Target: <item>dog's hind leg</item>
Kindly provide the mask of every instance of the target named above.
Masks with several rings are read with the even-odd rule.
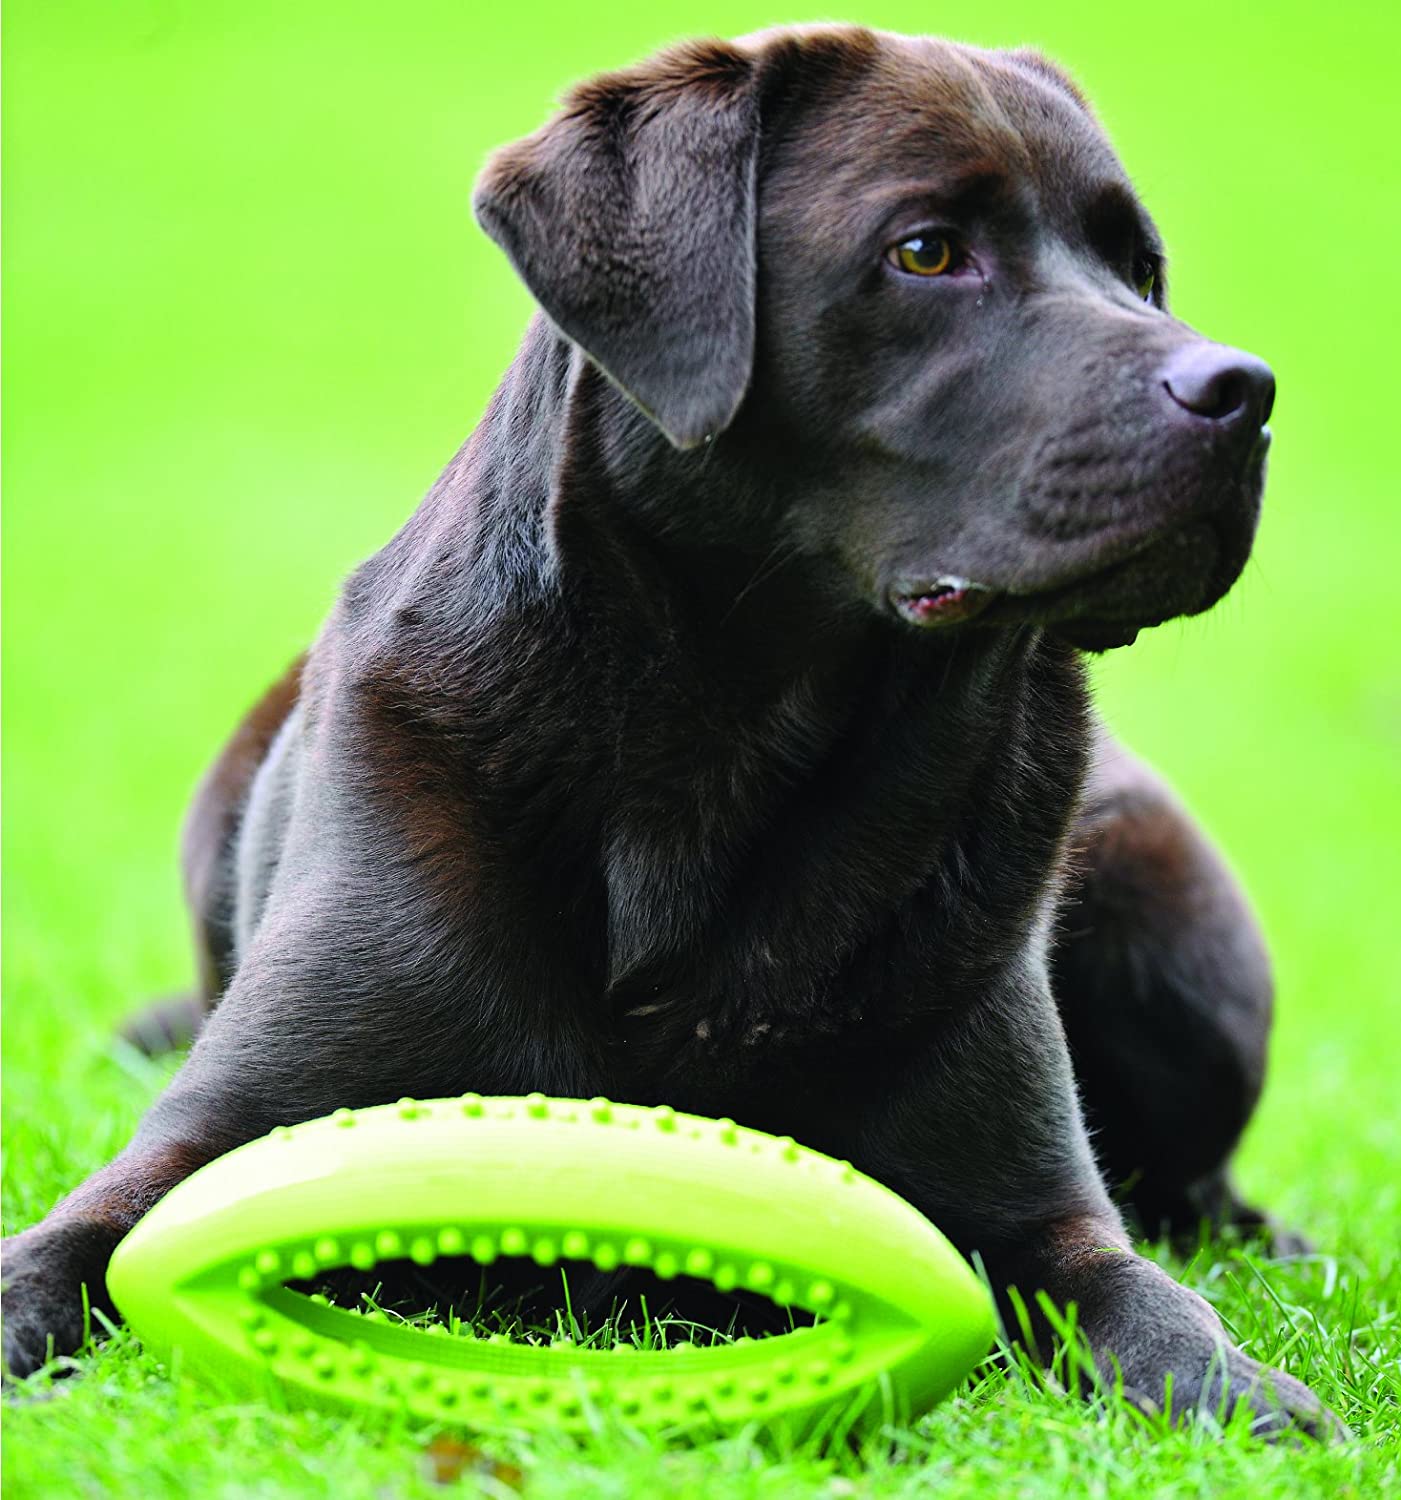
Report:
[[[1279,1249],[1298,1249],[1303,1242],[1274,1229],[1264,1214],[1240,1201],[1230,1181],[1227,1164],[1261,1094],[1272,1009],[1272,974],[1265,943],[1244,895],[1222,859],[1163,781],[1101,730],[1073,841],[1072,874],[1060,914],[1058,943],[1053,956],[1053,983],[1102,1169],[1126,1211],[1145,1234],[1194,1238],[1203,1226],[1273,1233]]]
[[[196,1038],[209,1012],[209,1001],[201,990],[171,995],[152,1002],[120,1023],[117,1033],[121,1040],[148,1056],[154,1057],[186,1047]]]
[[[197,968],[197,985],[189,992],[157,1000],[119,1025],[119,1036],[149,1056],[191,1044],[232,976],[235,958],[233,922],[234,868],[236,844],[250,787],[278,731],[297,701],[305,657],[299,657],[249,710],[198,785],[186,818],[180,847],[183,886],[191,918]]]

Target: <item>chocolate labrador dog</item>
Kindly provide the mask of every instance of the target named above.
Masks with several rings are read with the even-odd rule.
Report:
[[[195,1167],[280,1123],[397,1097],[543,1090],[727,1114],[850,1159],[906,1196],[1007,1287],[1071,1304],[1098,1356],[1140,1400],[1185,1410],[1244,1399],[1265,1429],[1330,1423],[1310,1391],[1235,1349],[1209,1306],[1134,1251],[1107,1184],[1126,1183],[1133,1220],[1148,1232],[1260,1219],[1232,1194],[1226,1164],[1260,1090],[1272,990],[1261,938],[1232,877],[1167,789],[1095,724],[1081,653],[1129,644],[1143,628],[1210,608],[1241,573],[1257,523],[1274,381],[1259,358],[1207,341],[1167,312],[1159,235],[1081,93],[1043,57],[823,26],[685,46],[577,87],[548,125],[490,160],[474,208],[542,308],[481,423],[401,533],[353,575],[313,649],[246,719],[197,793],[183,853],[210,1016],[187,1062],[123,1154],[6,1246],[6,1359],[20,1373],[80,1339],[81,1285],[100,1304],[108,1254],[143,1212]]]

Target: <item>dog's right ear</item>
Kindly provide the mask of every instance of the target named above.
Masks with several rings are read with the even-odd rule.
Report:
[[[755,334],[755,169],[759,131],[755,64],[750,55],[720,42],[674,48],[635,68],[599,77],[571,91],[560,114],[537,133],[493,154],[476,187],[473,210],[551,320],[643,410],[678,448],[692,448],[730,423],[750,382]]]

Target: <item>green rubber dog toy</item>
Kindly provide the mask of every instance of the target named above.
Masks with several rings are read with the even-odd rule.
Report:
[[[591,1410],[612,1411],[641,1428],[721,1427],[756,1419],[802,1425],[881,1390],[883,1411],[908,1418],[928,1408],[966,1376],[990,1346],[995,1322],[988,1292],[944,1237],[906,1201],[845,1163],[731,1122],[593,1100],[469,1096],[352,1110],[277,1131],[217,1159],[171,1191],[120,1243],[107,1274],[112,1299],[148,1347],[238,1392],[265,1392],[270,1378],[292,1402],[370,1406],[472,1427],[523,1424],[582,1430]],[[340,1267],[465,1255],[485,1265],[502,1256],[532,1258],[541,1265],[641,1266],[666,1279],[684,1273],[726,1290],[745,1289],[815,1316],[817,1322],[771,1338],[660,1351],[512,1344],[390,1324],[308,1298],[285,1285]]]

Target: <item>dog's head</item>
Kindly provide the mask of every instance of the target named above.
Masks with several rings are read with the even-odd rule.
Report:
[[[474,205],[549,317],[683,451],[720,436],[755,473],[755,507],[773,507],[795,549],[836,561],[848,591],[894,620],[921,630],[1035,620],[1092,649],[1130,642],[1140,628],[1210,607],[1244,567],[1258,516],[1274,378],[1262,360],[1206,340],[1166,312],[1162,245],[1123,168],[1076,87],[1043,58],[844,28],[768,32],[739,43],[691,45],[577,88],[555,121],[493,157],[479,184]]]

